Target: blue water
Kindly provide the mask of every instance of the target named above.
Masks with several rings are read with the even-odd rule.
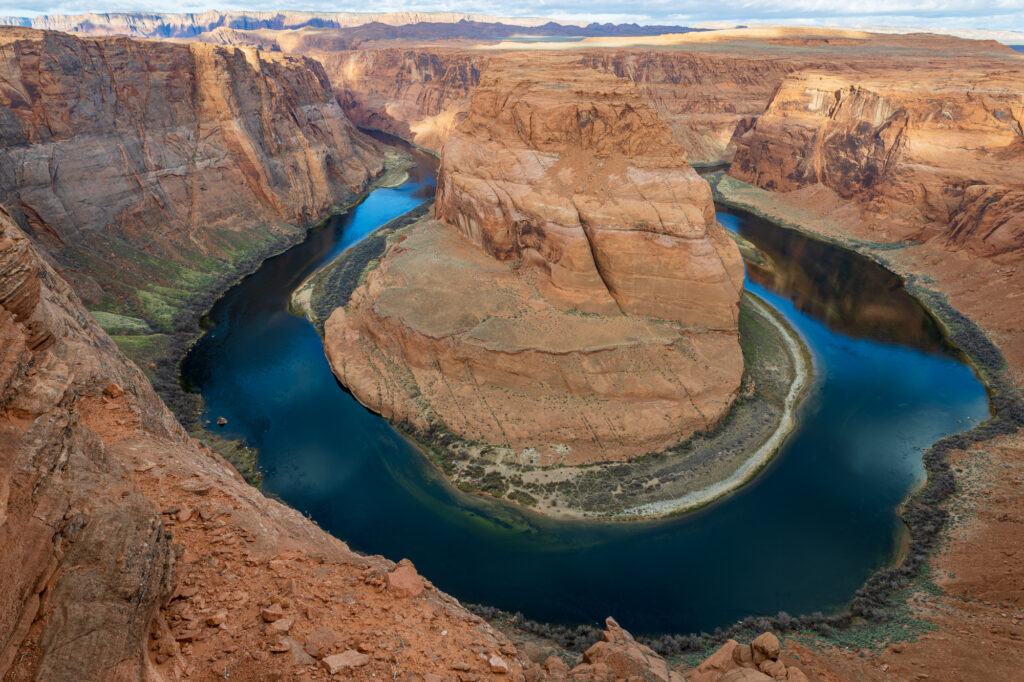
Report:
[[[808,247],[803,237],[741,216],[720,214],[720,220],[770,251],[780,267],[747,286],[782,312],[806,339],[814,354],[816,380],[800,412],[800,427],[770,467],[752,483],[711,507],[675,520],[639,523],[555,522],[511,505],[463,494],[439,477],[420,452],[379,417],[367,411],[335,382],[313,326],[287,312],[287,297],[307,274],[388,220],[412,208],[433,192],[435,160],[420,154],[416,176],[402,188],[378,190],[347,216],[336,218],[302,244],[268,262],[225,295],[209,314],[210,328],[183,363],[183,376],[203,392],[207,419],[228,418],[219,435],[242,439],[259,450],[265,490],[282,498],[359,551],[412,560],[425,576],[460,600],[490,604],[540,620],[569,623],[596,622],[611,614],[636,633],[707,631],[751,614],[801,613],[841,608],[872,571],[893,559],[901,530],[895,508],[922,478],[921,450],[944,435],[968,428],[988,415],[985,391],[971,371],[946,350],[931,321],[901,289],[892,290],[891,275],[852,253]],[[808,272],[854,273],[858,280],[831,275],[796,277],[802,253],[816,260]],[[908,318],[911,332],[887,331],[885,320],[900,328]],[[847,297],[855,302],[845,309],[872,312],[840,315]],[[865,329],[843,320],[865,318]],[[783,244],[772,243],[772,235],[788,235]]]

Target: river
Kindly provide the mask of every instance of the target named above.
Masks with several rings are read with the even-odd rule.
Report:
[[[781,312],[806,341],[814,357],[815,379],[799,411],[799,425],[770,466],[751,483],[706,509],[668,520],[624,523],[554,521],[515,506],[458,492],[435,472],[423,455],[381,418],[365,409],[334,380],[313,325],[287,312],[289,294],[307,275],[383,224],[433,195],[437,161],[413,150],[418,164],[403,187],[376,190],[347,215],[336,217],[228,291],[206,317],[207,330],[182,363],[183,379],[202,392],[207,420],[228,419],[219,436],[241,439],[259,450],[265,491],[281,498],[360,551],[411,560],[434,584],[465,602],[486,603],[546,622],[597,623],[610,614],[635,633],[711,631],[748,615],[839,610],[871,573],[894,558],[904,529],[895,511],[908,492],[924,480],[921,450],[947,434],[969,429],[989,415],[985,388],[946,343],[934,321],[890,273],[862,257],[740,213],[720,210],[719,221],[757,246],[774,266],[748,269],[748,287]]]

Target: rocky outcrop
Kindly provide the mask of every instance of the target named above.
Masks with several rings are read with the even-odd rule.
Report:
[[[954,249],[989,256],[1019,249],[1024,235],[1024,163],[1024,131],[1024,71],[961,71],[924,71],[873,75],[808,72],[788,77],[755,127],[741,137],[731,175],[768,190],[786,192],[820,184],[885,220],[891,239],[922,241],[938,236]]]
[[[7,28],[0,31],[0,199],[27,233],[52,253],[89,303],[97,302],[159,322],[161,306],[174,308],[166,290],[199,289],[210,277],[289,231],[295,231],[351,200],[383,166],[376,146],[352,127],[335,101],[322,68],[311,59],[276,56],[250,49],[222,48],[199,44],[142,43],[123,39],[81,39],[62,34]]]
[[[445,140],[464,118],[469,106],[469,95],[479,82],[481,72],[489,58],[485,55],[464,50],[383,48],[339,53],[311,51],[323,65],[346,115],[359,125],[383,130],[431,151],[440,152]]]
[[[129,363],[83,308],[71,288],[45,263],[12,219],[3,211],[0,215],[0,548],[0,676],[7,680],[257,679],[315,672],[319,662],[355,649],[366,675],[389,676],[395,665],[422,674],[447,674],[452,668],[481,676],[502,665],[511,679],[523,669],[511,643],[418,575],[411,563],[357,555],[297,512],[267,498],[243,481],[227,462],[186,435],[137,368]]]
[[[592,79],[580,84],[577,70],[532,72],[528,65],[505,64],[474,92],[471,114],[444,145],[435,214],[449,226],[426,220],[391,237],[391,248],[365,272],[365,281],[325,324],[325,346],[336,375],[364,405],[421,433],[445,428],[469,441],[511,447],[522,463],[546,466],[624,460],[667,447],[717,423],[735,400],[743,370],[736,323],[744,270],[736,246],[716,223],[708,185],[687,165],[667,128],[641,100],[631,83],[590,72]]]
[[[469,440],[512,446],[523,463],[549,465],[627,459],[674,444],[694,431],[709,428],[731,406],[743,368],[736,332],[700,332],[676,324],[621,315],[593,315],[554,307],[528,279],[483,253],[438,222],[420,223],[402,234],[345,307],[337,308],[325,325],[325,349],[336,375],[362,403],[392,420],[408,423],[421,433],[441,425]]]
[[[712,165],[731,161],[736,149],[735,139],[748,130],[767,106],[782,80],[803,65],[803,61],[754,55],[727,55],[705,54],[675,50],[594,50],[582,56],[581,61],[585,66],[634,81],[645,99],[670,126],[676,143],[685,150],[691,163]]]
[[[692,682],[808,682],[808,676],[788,658],[789,664],[781,659],[782,651],[779,639],[772,632],[765,632],[754,639],[749,646],[731,639],[707,659],[687,674],[687,679]]]
[[[526,65],[493,65],[473,95],[469,117],[445,143],[438,181],[436,215],[495,259],[518,262],[521,271],[538,272],[544,294],[553,304],[595,313],[637,315],[676,321],[694,327],[735,331],[738,300],[744,278],[739,251],[715,220],[710,188],[686,163],[684,151],[674,144],[669,129],[642,100],[630,82],[573,69],[533,71]]]
[[[39,679],[141,678],[149,623],[170,591],[173,573],[172,544],[157,512],[128,480],[126,463],[110,460],[101,440],[81,422],[82,393],[98,396],[109,386],[130,386],[142,377],[119,365],[116,348],[75,301],[73,292],[40,259],[6,212],[0,213],[0,517],[0,573],[3,589],[0,598],[0,674],[9,670],[28,639],[35,645],[31,663]],[[179,429],[165,413],[149,423],[154,432],[166,435]],[[145,408],[159,404],[143,378],[140,385],[149,399]]]
[[[572,670],[573,677],[597,680],[643,679],[655,682],[685,682],[683,675],[670,669],[668,663],[647,646],[639,643],[612,618],[608,618],[602,640],[590,647],[583,655],[583,663]]]

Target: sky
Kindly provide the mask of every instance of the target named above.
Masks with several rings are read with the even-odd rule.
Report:
[[[537,16],[577,20],[622,23],[700,25],[712,22],[841,25],[877,25],[1024,31],[1024,0],[859,0],[852,2],[837,0],[650,0],[626,3],[621,0],[383,0],[346,4],[328,0],[234,0],[213,3],[200,0],[0,0],[0,16],[33,16],[41,14],[76,14],[89,12],[128,11],[198,12],[208,9],[233,10],[392,11],[407,10],[476,12],[504,16]]]

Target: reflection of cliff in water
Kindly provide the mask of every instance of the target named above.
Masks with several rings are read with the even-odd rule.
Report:
[[[903,345],[928,352],[955,353],[953,347],[946,341],[936,320],[904,287],[900,278],[874,262],[856,253],[806,236],[794,230],[781,228],[750,213],[718,206],[718,221],[756,246],[765,262],[759,264],[746,260],[749,279],[792,300],[797,309],[821,321],[831,329],[850,336]]]

